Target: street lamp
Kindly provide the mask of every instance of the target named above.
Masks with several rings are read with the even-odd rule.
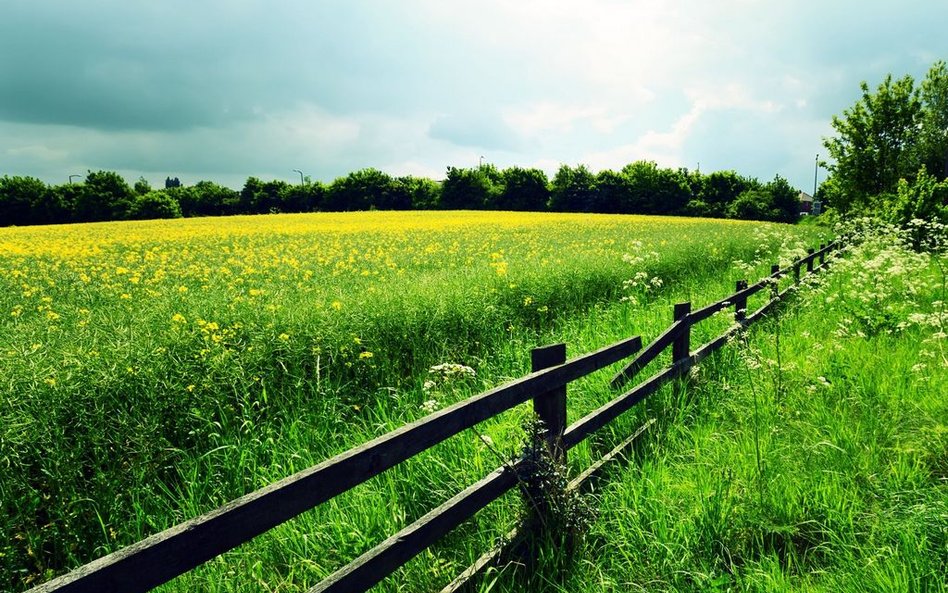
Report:
[[[479,159],[479,168],[483,167],[484,156],[480,156]]]
[[[301,185],[304,185],[304,178],[303,173],[302,171],[297,169],[293,169],[293,171],[299,173],[301,181]]]
[[[817,190],[817,179],[819,164],[819,154],[817,154],[815,159],[814,178],[814,184],[813,197],[815,201]]]
[[[73,177],[81,177],[81,175],[79,174],[72,174],[68,176],[69,180],[70,185],[71,184],[73,183],[72,181]]]

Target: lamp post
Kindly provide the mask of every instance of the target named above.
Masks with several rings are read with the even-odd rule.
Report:
[[[819,164],[819,154],[817,154],[815,159],[814,178],[814,183],[813,196],[814,200],[816,199],[817,187],[817,179]]]
[[[72,174],[68,176],[69,182],[71,184],[73,183],[72,179],[74,178],[72,177],[81,177],[81,175],[77,174]]]
[[[479,159],[479,168],[482,168],[483,166],[484,156],[480,156]]]
[[[304,178],[303,173],[302,171],[297,169],[293,169],[293,171],[299,173],[301,181],[301,185],[304,185]]]

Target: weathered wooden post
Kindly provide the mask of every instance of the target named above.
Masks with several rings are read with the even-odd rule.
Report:
[[[808,257],[807,255],[807,273],[813,273],[813,259],[814,259],[813,255],[815,251],[812,247],[807,250]]]
[[[780,269],[779,264],[772,264],[771,269],[771,298],[776,298],[779,294],[779,282],[780,274],[779,276]]]
[[[747,296],[740,296],[735,299],[734,305],[735,307],[734,319],[736,323],[740,323],[746,319],[747,301]],[[748,285],[747,280],[738,280],[736,283],[736,287],[735,291],[739,293],[740,292],[747,289]]]
[[[546,443],[552,459],[558,463],[566,463],[566,451],[561,440],[566,428],[567,416],[566,412],[567,396],[567,390],[566,385],[534,396],[533,401],[534,410],[544,426]],[[531,353],[531,370],[534,372],[562,364],[566,362],[566,343],[559,343],[533,349]]]
[[[539,428],[531,425],[526,452],[529,465],[521,488],[529,508],[524,527],[531,535],[526,545],[530,546],[556,532],[559,522],[557,501],[564,496],[567,483],[565,470],[566,452],[562,439],[566,425],[566,385],[533,396],[534,411],[542,424]],[[535,372],[562,364],[566,361],[566,346],[562,343],[532,349],[531,354],[531,369]]]
[[[683,359],[687,359],[690,355],[690,342],[691,326],[690,322],[687,318],[691,311],[691,302],[682,302],[674,305],[674,310],[673,315],[675,321],[685,320],[684,327],[679,335],[672,344],[672,351],[673,363],[677,363]]]
[[[819,258],[820,266],[822,267],[825,262],[825,244],[820,244],[820,253]]]

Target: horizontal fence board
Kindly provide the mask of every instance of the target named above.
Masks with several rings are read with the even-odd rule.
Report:
[[[640,352],[637,356],[612,378],[611,385],[614,389],[620,387],[633,378],[635,374],[656,358],[666,348],[684,331],[688,323],[687,317],[676,321],[651,343]]]
[[[563,441],[565,447],[569,449],[581,442],[591,434],[604,426],[635,405],[656,391],[664,384],[687,371],[688,364],[676,363],[654,375],[629,391],[590,413],[569,427],[564,435]]]
[[[732,300],[733,296],[729,297],[695,310],[690,313],[691,324],[693,325],[705,320],[717,313],[733,305],[736,301]]]
[[[746,327],[749,322],[734,324],[721,335],[714,339],[704,344],[697,349],[690,355],[691,365],[695,365],[708,356],[721,348],[737,333]]]
[[[651,418],[631,435],[623,440],[609,452],[593,464],[570,481],[567,487],[567,491],[580,490],[589,490],[594,482],[600,478],[604,468],[618,457],[634,444],[637,439],[649,429],[656,422],[655,418]]]
[[[770,278],[768,277],[734,293],[729,300],[735,302],[743,299],[744,301],[764,288],[770,282]]]
[[[513,551],[523,544],[524,536],[523,530],[519,527],[515,527],[502,537],[500,541],[489,550],[476,559],[474,563],[459,574],[447,585],[439,593],[452,593],[469,592],[475,590],[475,579],[484,571],[491,567],[497,567],[512,555]]]
[[[319,464],[230,502],[219,508],[173,527],[90,563],[33,589],[31,593],[54,591],[110,593],[147,591],[358,485],[405,460],[484,420],[524,402],[537,394],[547,392],[623,359],[641,349],[641,337],[635,336],[547,369],[536,372],[448,407],[333,457]]]
[[[503,466],[433,510],[328,577],[308,592],[311,593],[361,593],[379,582],[450,531],[471,517],[478,511],[507,492],[519,483],[518,472],[522,472],[523,463],[512,466]]]

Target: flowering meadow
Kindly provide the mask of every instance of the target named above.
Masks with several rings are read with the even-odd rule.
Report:
[[[476,212],[362,212],[126,222],[0,229],[0,564],[0,590],[22,590],[319,461],[458,398],[522,373],[524,367],[496,353],[515,349],[522,360],[530,346],[559,339],[577,322],[589,328],[619,309],[625,322],[673,298],[698,297],[713,278],[719,298],[738,276],[784,248],[819,243],[814,228],[731,221],[637,216]],[[253,582],[219,588],[257,590],[259,573],[289,583],[309,583],[424,507],[380,517],[348,512],[349,521],[308,539],[288,530],[263,565],[249,557],[236,561]],[[481,446],[467,443],[454,453],[459,480],[496,461]],[[359,505],[385,508],[405,484],[368,485]],[[427,469],[424,478],[409,478],[428,487],[434,504],[446,490]],[[590,330],[588,350],[607,344],[609,338]]]
[[[864,220],[830,268],[808,279],[774,317],[754,326],[733,344],[697,367],[699,380],[686,385],[675,399],[671,394],[648,401],[649,415],[668,427],[642,448],[640,457],[603,487],[596,502],[599,515],[587,536],[585,553],[564,563],[552,554],[532,577],[518,578],[510,571],[491,583],[493,591],[555,590],[576,592],[621,591],[948,592],[948,263],[945,227],[928,223],[929,238],[939,232],[942,242],[929,241],[929,250],[919,250],[918,229],[927,225],[916,220],[902,229]]]

